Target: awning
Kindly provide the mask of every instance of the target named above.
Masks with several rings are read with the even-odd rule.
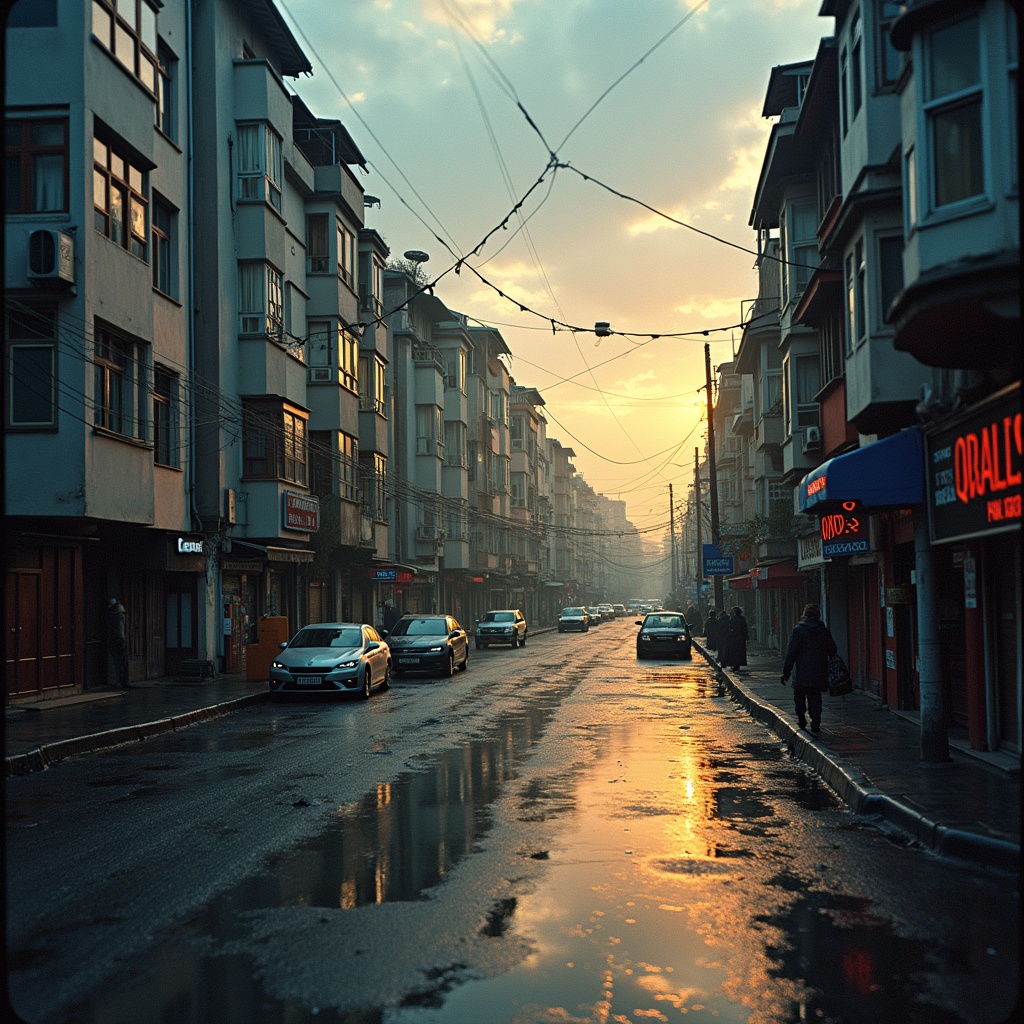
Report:
[[[923,442],[920,427],[911,427],[894,435],[826,461],[802,479],[799,486],[799,510],[813,514],[834,510],[844,502],[855,501],[867,509],[904,508],[924,502],[924,465]]]
[[[790,562],[784,561],[755,566],[748,573],[726,578],[730,590],[766,589],[798,589],[803,586],[803,574]]]

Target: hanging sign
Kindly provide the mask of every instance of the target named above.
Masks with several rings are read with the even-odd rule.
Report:
[[[735,559],[733,555],[722,555],[718,545],[712,544],[703,544],[703,573],[704,577],[713,576],[725,576],[734,574]]]

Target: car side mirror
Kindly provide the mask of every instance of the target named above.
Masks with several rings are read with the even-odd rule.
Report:
[[[389,631],[385,630],[381,630],[379,635],[380,635],[382,639],[386,639],[389,635]]]
[[[461,630],[455,629],[457,630],[452,630],[449,634],[449,639],[457,638],[460,634]]]
[[[367,644],[365,649],[367,653],[380,649],[381,644],[375,641],[371,641],[367,643]]]
[[[635,625],[640,626],[644,625],[642,620],[635,620]]]
[[[278,644],[279,649],[284,649],[288,646],[287,641],[283,641]]]

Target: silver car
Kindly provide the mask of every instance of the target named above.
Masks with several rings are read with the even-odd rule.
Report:
[[[373,689],[388,690],[391,682],[391,654],[389,648],[372,626],[358,623],[320,623],[304,626],[290,641],[281,644],[281,650],[270,667],[269,686],[272,697],[302,694],[322,695],[350,693],[367,700]]]

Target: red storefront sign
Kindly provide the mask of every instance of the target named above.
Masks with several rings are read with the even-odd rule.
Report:
[[[312,533],[317,532],[319,525],[319,500],[316,496],[285,491],[283,497],[283,528]]]

